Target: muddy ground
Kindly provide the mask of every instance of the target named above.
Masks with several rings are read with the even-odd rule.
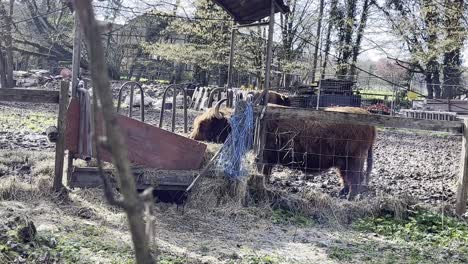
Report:
[[[56,107],[50,105],[0,104],[0,231],[5,229],[9,235],[20,228],[10,223],[32,221],[38,231],[34,242],[17,242],[18,236],[0,236],[0,263],[52,263],[57,259],[64,263],[132,263],[131,243],[124,215],[121,211],[106,204],[100,190],[72,190],[68,198],[51,196],[48,190],[53,172],[53,156],[54,146],[48,142],[44,133],[46,127],[55,123]],[[466,263],[468,256],[466,248],[448,247],[444,245],[423,244],[393,238],[375,231],[360,231],[348,226],[317,222],[301,214],[274,210],[265,205],[245,208],[228,206],[219,208],[178,208],[173,205],[157,204],[155,211],[156,243],[161,252],[161,263],[441,263]],[[363,198],[365,202],[384,195],[397,196],[412,196],[418,202],[435,208],[441,205],[453,205],[461,144],[461,137],[443,134],[385,129],[378,132],[370,192]],[[312,192],[324,193],[330,203],[346,206],[347,202],[337,198],[339,180],[333,171],[312,175],[308,175],[282,168],[277,168],[270,187],[298,194]],[[159,110],[147,108],[146,119],[149,124],[159,123]],[[177,132],[183,134],[182,112],[179,108],[177,116]],[[189,125],[198,113],[189,109]],[[170,112],[166,111],[165,129],[169,128]]]

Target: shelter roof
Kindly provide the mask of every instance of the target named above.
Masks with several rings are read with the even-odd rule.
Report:
[[[234,19],[238,23],[242,25],[245,24],[249,24],[262,19],[270,15],[271,0],[212,0],[219,5],[229,13]],[[275,13],[279,12],[284,13],[290,12],[288,6],[281,0],[275,0],[277,8]]]

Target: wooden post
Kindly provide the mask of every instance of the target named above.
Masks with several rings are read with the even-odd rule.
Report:
[[[275,6],[275,0],[271,0],[268,35],[267,50],[266,64],[265,75],[264,97],[264,106],[262,111],[256,120],[255,135],[256,141],[255,139],[254,147],[259,164],[263,164],[263,151],[265,143],[266,137],[266,133],[265,129],[266,125],[266,121],[264,120],[264,116],[267,109],[269,96],[268,92],[270,88],[271,71],[271,67],[273,55],[273,38],[274,28]],[[258,193],[264,192],[265,188],[265,178],[259,176],[260,184],[256,184]]]
[[[81,29],[79,20],[77,12],[75,12],[74,17],[74,32],[72,66],[72,97],[75,97],[77,95],[77,91],[78,79],[80,71],[81,51],[81,40],[82,42],[81,33]]]
[[[266,62],[265,75],[265,85],[264,90],[266,91],[265,96],[265,105],[267,105],[268,99],[268,90],[270,89],[271,85],[271,67],[273,55],[273,37],[274,31],[275,5],[276,1],[275,0],[271,0],[270,18],[269,25],[268,33],[267,52]]]
[[[81,50],[81,45],[82,37],[80,24],[79,17],[77,12],[75,12],[74,17],[74,33],[73,46],[72,69],[72,80],[71,84],[72,88],[71,94],[72,98],[77,96],[78,79],[80,72]],[[71,180],[71,175],[73,171],[73,155],[70,153],[68,153],[67,172],[67,184],[69,184]]]
[[[228,88],[232,88],[232,82],[233,66],[234,54],[235,36],[235,31],[234,22],[232,22],[231,29],[230,51],[229,58],[228,78],[227,82],[227,86]],[[217,99],[220,100],[220,98]]]
[[[63,170],[64,166],[65,144],[65,135],[66,117],[66,113],[68,105],[68,99],[69,83],[62,80],[61,85],[59,104],[58,121],[57,120],[58,138],[56,143],[55,160],[55,173],[53,185],[53,190],[56,192],[60,192],[64,188],[63,183]]]
[[[457,186],[456,203],[456,212],[459,216],[463,215],[466,211],[467,202],[468,196],[468,151],[467,153],[468,147],[468,119],[465,119],[463,123],[463,136],[462,143],[461,164],[460,173],[458,182]]]

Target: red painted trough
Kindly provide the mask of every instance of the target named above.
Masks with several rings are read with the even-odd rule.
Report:
[[[131,118],[118,114],[117,121],[122,133],[124,135],[128,150],[128,158],[133,165],[138,165],[147,168],[166,170],[198,170],[202,164],[207,145],[201,143]],[[79,131],[79,101],[76,99],[72,99],[67,113],[66,148],[72,153],[78,153]],[[103,160],[108,162],[112,162],[110,153],[103,149],[99,149]],[[102,123],[100,121],[95,130],[98,135],[102,135]]]

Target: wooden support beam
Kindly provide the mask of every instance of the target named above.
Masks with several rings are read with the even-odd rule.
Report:
[[[371,125],[385,127],[424,130],[448,132],[460,134],[462,130],[463,123],[459,121],[426,120],[424,119],[415,119],[400,117],[396,117],[377,115],[366,115],[346,113],[326,111],[321,111],[300,109],[284,107],[277,107],[269,105],[268,110],[266,113],[266,119],[285,119],[308,120],[320,121],[324,122],[350,124]],[[260,114],[262,110],[262,107],[256,107],[255,112]]]
[[[36,103],[42,103],[59,104],[59,96],[60,92],[58,91],[45,90],[29,89],[7,88],[2,88],[0,91],[0,101],[7,102],[13,102]]]
[[[136,184],[138,190],[144,190],[151,186],[157,191],[185,191],[192,182],[197,171],[166,171],[157,175],[150,173],[147,174],[143,172],[138,168],[132,168],[132,172],[135,178]],[[70,183],[70,188],[94,188],[103,187],[102,177],[100,177],[98,168],[88,167],[81,168],[75,167],[73,171]],[[114,188],[115,187],[120,187],[118,182],[112,177],[112,170],[104,170],[104,172],[110,180]]]
[[[68,82],[62,81],[61,84],[60,97],[58,118],[57,125],[58,134],[58,138],[56,143],[55,162],[55,172],[53,186],[53,190],[56,192],[60,192],[64,188],[63,183],[64,156],[65,154],[65,134],[66,116],[69,99],[68,96],[69,86]]]
[[[459,216],[463,215],[466,211],[467,202],[468,196],[468,151],[467,153],[468,147],[468,120],[464,120],[463,127],[462,151],[461,156],[461,162],[459,179],[457,184],[456,205],[456,212]]]
[[[77,12],[75,12],[74,17],[74,31],[73,46],[72,69],[72,97],[78,96],[77,95],[78,78],[80,74],[81,49],[82,35],[79,18]]]
[[[232,82],[233,66],[235,46],[235,33],[236,29],[234,27],[234,22],[232,22],[231,29],[230,49],[229,58],[228,76],[227,78],[227,86],[228,88],[232,88]]]

